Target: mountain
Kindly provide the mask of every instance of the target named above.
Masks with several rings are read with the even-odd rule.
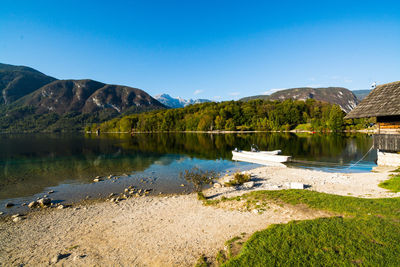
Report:
[[[17,66],[5,64],[0,63],[0,93],[1,91],[0,105],[9,104],[22,97],[57,79],[46,75],[38,71],[28,67],[22,66]]]
[[[370,89],[366,90],[354,90],[352,91],[356,96],[360,103],[372,90]]]
[[[174,98],[167,94],[163,94],[153,97],[163,104],[168,107],[173,108],[181,108],[189,105],[196,104],[200,103],[211,102],[211,100],[205,99],[198,99],[194,100],[192,99],[186,100],[179,97],[175,98]]]
[[[26,132],[57,131],[73,131],[82,130],[87,123],[99,123],[122,115],[166,108],[165,106],[142,90],[126,86],[106,84],[92,80],[57,80],[28,67],[0,64],[0,77],[3,100],[0,104],[0,132]]]
[[[255,99],[274,100],[284,100],[288,99],[299,100],[315,99],[316,100],[330,103],[339,105],[343,111],[347,113],[351,111],[359,102],[357,98],[354,93],[349,90],[345,88],[339,87],[317,88],[304,87],[302,88],[295,88],[278,91],[270,95],[260,95],[242,98],[240,101],[247,101]]]
[[[35,113],[40,114],[54,112],[58,114],[62,114],[70,112],[89,113],[96,112],[101,110],[110,109],[119,113],[125,113],[133,110],[140,111],[164,108],[162,104],[142,90],[126,86],[106,84],[92,80],[57,80],[40,88],[31,94],[17,101],[25,105],[37,107]]]

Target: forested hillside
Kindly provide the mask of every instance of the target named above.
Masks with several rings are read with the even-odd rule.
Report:
[[[297,127],[306,130],[320,131],[327,130],[338,131],[342,130],[344,125],[343,118],[345,114],[338,105],[334,105],[310,99],[305,101],[295,101],[291,100],[279,101],[274,101],[254,100],[246,102],[238,101],[233,101],[217,103],[206,103],[193,105],[183,108],[154,111],[140,114],[134,114],[106,122],[99,125],[95,124],[86,127],[86,131],[94,131],[99,129],[103,132],[126,132],[137,131],[144,132],[167,131],[204,131],[225,130],[229,131],[244,130],[289,130]]]
[[[347,113],[351,111],[359,102],[355,94],[346,88],[338,87],[316,88],[304,87],[302,88],[294,88],[282,90],[276,92],[270,95],[262,95],[246,97],[241,99],[243,101],[247,101],[256,99],[271,100],[278,100],[282,101],[287,99],[298,100],[303,100],[312,99],[338,105]]]
[[[98,123],[128,114],[167,108],[144,91],[139,89],[127,86],[106,84],[88,79],[82,80],[57,80],[29,67],[0,64],[0,132],[47,132],[70,131],[82,131],[85,125],[96,122]]]

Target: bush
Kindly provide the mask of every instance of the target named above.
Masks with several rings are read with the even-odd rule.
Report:
[[[233,179],[226,183],[225,184],[225,185],[230,186],[238,186],[243,184],[244,183],[249,181],[251,177],[251,175],[249,174],[244,174],[239,172],[235,172],[233,176],[234,176]]]

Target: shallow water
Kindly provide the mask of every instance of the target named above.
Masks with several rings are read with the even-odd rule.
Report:
[[[164,193],[190,193],[193,187],[178,175],[185,170],[197,167],[206,170],[214,170],[221,173],[238,169],[249,169],[258,165],[248,163],[231,161],[231,152],[234,148],[249,149],[251,144],[257,144],[260,150],[270,150],[281,149],[283,154],[293,156],[295,162],[288,165],[332,171],[358,172],[371,170],[376,159],[376,151],[372,150],[358,165],[348,168],[368,152],[372,144],[372,137],[363,134],[348,136],[337,135],[281,134],[262,133],[242,134],[207,134],[180,133],[176,134],[138,134],[132,137],[128,135],[113,135],[47,134],[32,134],[0,135],[0,210],[11,212],[3,207],[6,202],[12,202],[18,205],[12,210],[25,209],[19,205],[31,201],[51,190],[55,191],[50,197],[60,202],[70,202],[87,197],[103,197],[112,192],[122,192],[125,187],[132,185],[143,188],[153,189],[153,194]],[[94,177],[114,175],[122,178],[108,180],[98,183],[92,183]]]

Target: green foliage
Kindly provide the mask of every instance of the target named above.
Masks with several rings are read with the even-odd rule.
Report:
[[[235,172],[233,176],[233,179],[226,183],[225,184],[225,185],[230,186],[237,186],[241,185],[246,182],[248,182],[251,178],[250,174],[244,174],[239,172]]]
[[[207,262],[207,257],[206,259],[205,255],[201,255],[203,256],[200,256],[195,265],[195,267],[207,267],[211,265]]]
[[[264,130],[287,131],[294,128],[298,125],[308,123],[310,130],[317,131],[330,130],[335,131],[339,131],[342,126],[344,114],[338,106],[313,100],[301,101],[286,100],[282,102],[280,101],[272,101],[255,100],[247,102],[232,101],[217,103],[205,103],[188,106],[184,108],[175,109],[161,110],[138,114],[134,114],[108,121],[99,126],[102,132],[114,132],[127,131],[148,132],[171,131],[203,131],[224,130],[228,131],[245,130]]]
[[[115,110],[108,109],[96,112],[83,114],[75,112],[71,112],[61,115],[54,113],[36,114],[36,108],[30,106],[16,107],[12,106],[0,106],[0,132],[49,132],[82,131],[84,128],[86,132],[92,130],[97,126],[93,123],[103,122],[119,115]],[[121,124],[123,127],[125,124],[125,118]]]
[[[337,132],[342,130],[344,120],[343,122],[343,112],[339,106],[335,105],[334,105],[330,111],[329,114],[329,118],[327,122],[328,126],[331,131]]]
[[[379,186],[386,189],[390,190],[393,192],[400,192],[400,174],[396,174],[398,175],[391,175],[391,178],[387,180],[380,183]]]
[[[272,201],[279,203],[288,203],[293,205],[304,204],[312,208],[348,215],[348,218],[338,217],[323,218],[303,221],[294,221],[287,224],[272,225],[265,230],[255,233],[244,245],[239,255],[228,261],[224,266],[298,266],[302,265],[313,266],[349,266],[353,265],[372,266],[398,266],[400,262],[398,256],[400,252],[400,198],[382,199],[365,199],[327,194],[304,190],[283,190],[279,191],[259,191],[246,194],[242,198],[267,204]]]

